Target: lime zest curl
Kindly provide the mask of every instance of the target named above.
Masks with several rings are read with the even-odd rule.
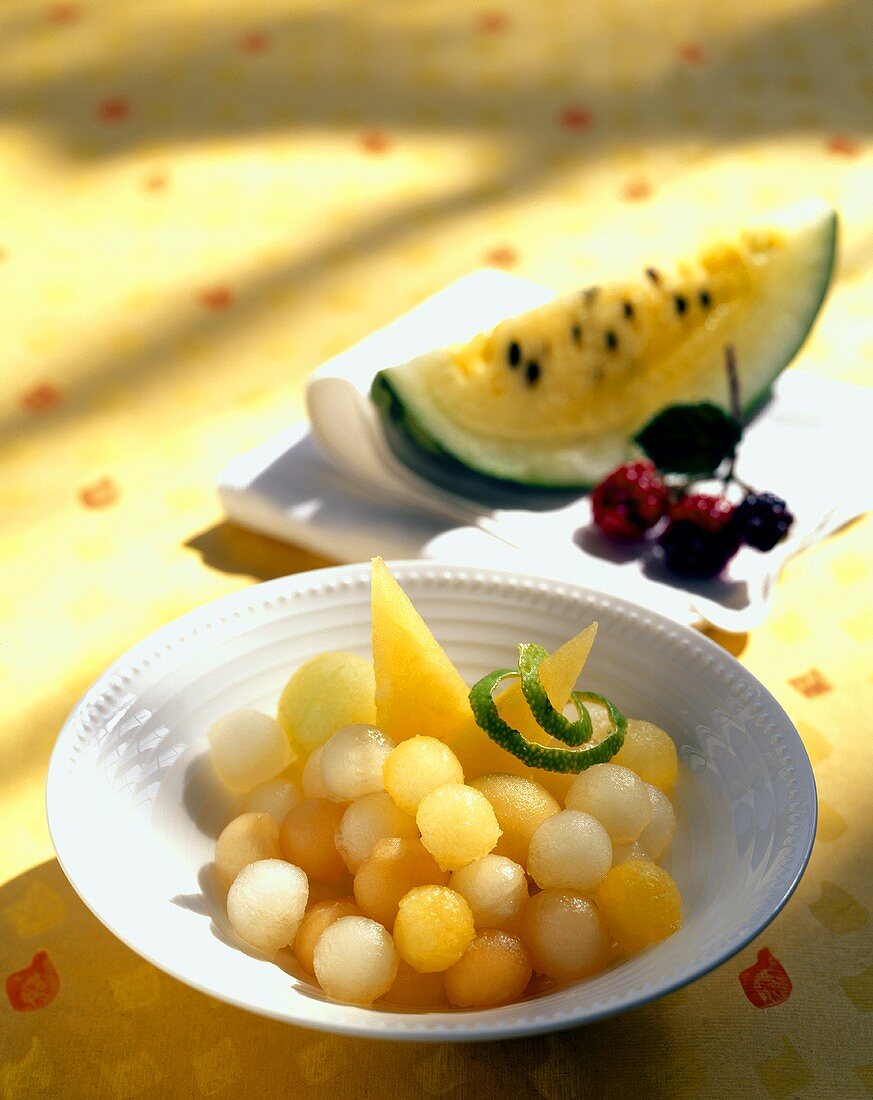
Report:
[[[538,669],[548,653],[543,647],[529,643],[519,645],[518,669],[498,669],[481,678],[470,690],[469,701],[476,723],[495,743],[528,766],[561,773],[579,773],[594,765],[609,762],[623,745],[627,729],[626,718],[611,701],[594,692],[573,692],[570,697],[579,715],[578,720],[572,722],[553,707],[542,684]],[[544,731],[571,747],[544,746],[530,741],[501,717],[493,697],[494,690],[500,682],[516,676],[520,678],[522,691],[537,723]],[[613,727],[612,731],[598,743],[582,748],[574,747],[586,744],[592,738],[593,726],[585,702],[595,702],[605,706]]]

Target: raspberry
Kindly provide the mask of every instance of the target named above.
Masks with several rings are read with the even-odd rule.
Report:
[[[736,520],[741,537],[750,546],[760,551],[769,551],[786,536],[793,522],[794,518],[783,499],[769,492],[749,492],[736,510]]]
[[[688,494],[671,507],[669,524],[659,539],[665,563],[670,570],[678,575],[696,578],[709,578],[717,576],[736,553],[741,542],[735,518],[735,508],[725,498],[702,494]]]
[[[653,463],[647,460],[641,460],[619,467],[604,479],[594,490],[592,496],[593,521],[606,535],[621,539],[639,539],[663,517],[668,507],[668,492]]]

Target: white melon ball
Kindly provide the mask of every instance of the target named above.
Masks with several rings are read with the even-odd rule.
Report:
[[[230,887],[227,898],[227,915],[234,932],[241,938],[265,953],[272,953],[292,943],[305,912],[309,893],[307,876],[300,868],[279,859],[268,859],[251,863],[242,869]]]
[[[613,866],[617,866],[625,862],[632,861],[651,861],[648,853],[642,845],[640,841],[634,841],[629,845],[613,845]]]
[[[610,958],[611,941],[607,927],[596,906],[589,900],[574,892],[550,889],[534,895],[525,908],[522,920],[522,937],[532,954],[536,971],[562,981],[582,978],[603,969]]]
[[[218,882],[226,890],[244,867],[258,861],[278,858],[280,854],[278,845],[279,829],[273,818],[266,813],[247,813],[235,818],[226,826],[217,839],[215,853],[215,871]]]
[[[362,797],[348,806],[344,813],[335,838],[336,846],[351,873],[356,873],[361,863],[368,858],[379,840],[388,837],[415,838],[419,835],[415,820],[396,806],[387,792],[377,791]]]
[[[614,843],[625,845],[638,838],[649,821],[652,810],[645,783],[631,770],[622,766],[607,763],[593,766],[579,774],[573,782],[566,796],[566,806],[571,809],[588,813],[599,819]]]
[[[258,784],[271,779],[290,765],[296,758],[285,734],[276,720],[253,709],[242,709],[226,715],[214,723],[207,733],[214,767],[222,782],[233,790],[246,791]]]
[[[301,788],[305,799],[327,798],[327,791],[321,776],[321,762],[324,746],[319,746],[308,757],[301,773]]]
[[[477,928],[503,928],[518,916],[528,899],[529,894],[527,878],[523,867],[509,858],[489,853],[453,873],[448,885],[464,897],[469,905]]]
[[[383,765],[394,746],[392,741],[376,728],[365,724],[346,725],[339,730],[324,744],[320,764],[321,779],[330,799],[339,802],[350,802],[363,796],[383,789]]]
[[[546,819],[535,831],[529,844],[528,871],[540,888],[564,888],[585,893],[593,892],[612,866],[612,845],[608,834],[601,823],[590,814],[574,810],[564,810]]]
[[[260,784],[247,793],[241,800],[237,808],[240,814],[252,812],[269,814],[279,825],[290,810],[301,801],[301,793],[295,783],[285,779],[277,778]]]
[[[324,931],[316,943],[313,958],[315,974],[321,986],[327,994],[336,1000],[356,1004],[369,1004],[388,991],[394,982],[398,967],[398,956],[391,936],[382,925],[371,919],[360,916],[349,916],[338,919]]]
[[[658,860],[666,853],[672,842],[676,827],[675,813],[672,804],[667,796],[655,786],[645,783],[651,806],[651,818],[639,837],[639,843],[653,860]]]

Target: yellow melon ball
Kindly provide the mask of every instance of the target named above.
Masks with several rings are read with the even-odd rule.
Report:
[[[520,938],[505,931],[494,929],[487,929],[477,935],[460,960],[445,971],[444,984],[447,997],[451,1004],[460,1007],[491,1007],[514,1002],[522,996],[532,976],[532,958],[530,952]]]
[[[311,880],[329,881],[340,878],[346,871],[346,866],[335,845],[335,836],[344,812],[344,806],[322,799],[307,799],[292,808],[286,816],[279,830],[279,847],[284,859],[302,868]]]
[[[630,718],[627,725],[627,733],[621,750],[612,758],[612,763],[629,768],[647,782],[667,793],[672,789],[678,773],[678,759],[675,745],[669,734],[650,722]]]
[[[394,943],[401,957],[419,972],[436,972],[445,970],[459,960],[475,936],[473,915],[465,899],[454,890],[443,886],[428,885],[414,888],[401,899],[394,927]]]
[[[386,791],[378,791],[364,796],[351,804],[345,810],[335,839],[337,848],[350,871],[355,874],[363,861],[368,857],[379,840],[392,837],[418,838],[418,832],[414,819],[397,807]]]
[[[492,853],[474,861],[453,873],[448,884],[463,896],[470,906],[477,928],[505,928],[520,914],[529,896],[527,877],[521,865],[507,858]]]
[[[422,1008],[444,1008],[448,1005],[443,984],[443,976],[442,972],[420,973],[400,958],[396,976],[391,988],[383,997],[384,1001],[398,1006]]]
[[[425,885],[446,885],[449,873],[442,870],[418,839],[387,838],[377,842],[368,858],[363,861],[354,877],[354,896],[362,912],[390,929],[394,926],[400,901],[414,887]]]
[[[591,766],[575,778],[566,796],[566,805],[568,809],[585,812],[592,815],[600,821],[614,843],[624,845],[629,844],[638,838],[649,821],[652,810],[645,783],[631,769],[610,763]]]
[[[595,901],[619,947],[624,951],[631,952],[668,937],[681,926],[681,896],[675,882],[667,872],[652,862],[628,861],[611,869],[595,892]]]
[[[464,775],[460,762],[448,746],[435,738],[418,735],[403,741],[395,747],[386,760],[383,767],[383,784],[395,803],[408,814],[415,814],[422,799],[432,791],[445,784],[464,784]]]
[[[214,723],[207,733],[213,765],[219,777],[225,785],[236,791],[244,791],[276,776],[297,758],[280,725],[272,718],[252,709],[242,709],[226,715]]]
[[[529,843],[533,834],[542,822],[560,810],[559,802],[542,786],[533,780],[516,775],[501,773],[491,773],[472,780],[468,784],[483,793],[493,807],[502,834],[494,849],[494,854],[505,856],[523,865],[527,864]]]
[[[416,815],[416,821],[425,847],[434,857],[441,867],[447,870],[455,870],[491,852],[501,835],[501,831],[491,804],[481,792],[463,784],[448,784],[429,793],[420,803]]]
[[[246,813],[235,818],[223,829],[216,842],[214,865],[217,884],[226,891],[244,867],[257,861],[278,858],[280,854],[278,839],[278,826],[270,815],[263,813]]]
[[[561,981],[582,978],[603,969],[611,956],[611,944],[607,925],[597,908],[590,900],[575,892],[549,889],[533,895],[525,908],[522,924],[522,938],[532,952],[535,970]]]
[[[277,778],[260,784],[249,791],[241,800],[237,809],[239,814],[251,812],[268,813],[279,825],[290,809],[301,801],[301,793],[297,786],[287,779]]]
[[[334,900],[326,900],[311,907],[304,915],[297,931],[293,946],[294,952],[302,968],[311,975],[315,975],[313,959],[315,947],[320,936],[331,924],[345,916],[362,915],[352,897]]]
[[[309,752],[324,742],[341,727],[356,723],[374,723],[376,719],[375,702],[375,680],[372,662],[358,655],[342,652],[326,652],[310,658],[293,673],[282,692],[278,708],[278,719],[292,743]]]
[[[315,975],[325,992],[334,999],[353,1004],[369,1004],[389,990],[394,982],[398,965],[398,956],[390,934],[377,922],[363,916],[346,916],[332,923],[322,934],[316,944],[313,956]]]

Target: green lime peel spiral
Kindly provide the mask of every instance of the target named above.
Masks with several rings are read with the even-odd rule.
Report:
[[[542,684],[539,668],[547,653],[543,647],[530,643],[524,643],[519,646],[518,670],[498,669],[483,677],[474,685],[469,694],[470,705],[477,724],[494,742],[530,767],[564,773],[579,773],[594,765],[608,762],[620,749],[624,741],[627,728],[626,719],[610,700],[594,692],[573,692],[570,697],[579,715],[578,721],[571,721],[553,707]],[[571,747],[566,749],[532,743],[519,731],[510,726],[499,714],[492,692],[500,682],[519,675],[523,694],[538,725],[547,733]],[[613,726],[612,730],[601,742],[581,749],[577,747],[591,740],[593,729],[591,718],[585,705],[585,701],[599,703],[605,707]]]

